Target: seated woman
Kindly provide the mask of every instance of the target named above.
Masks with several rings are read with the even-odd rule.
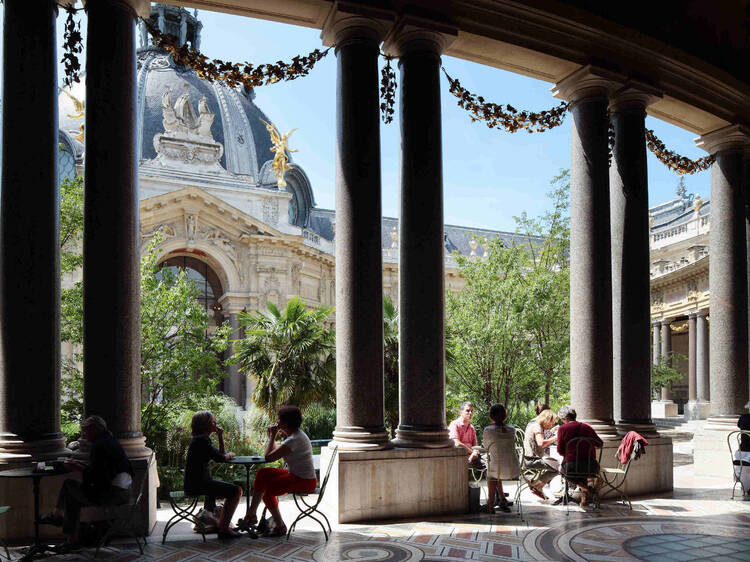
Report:
[[[555,459],[547,459],[544,450],[556,441],[557,417],[551,410],[545,409],[538,416],[530,421],[525,430],[524,443],[524,467],[540,471],[537,479],[531,482],[529,488],[532,493],[543,500],[547,499],[542,490],[557,474]],[[552,432],[551,437],[545,439],[544,433],[547,429]]]
[[[734,470],[736,478],[741,482],[745,496],[750,496],[750,435],[742,434],[739,441],[739,448],[734,453]],[[746,431],[750,431],[750,414],[742,414],[738,419],[737,427],[741,430]]]
[[[274,526],[266,536],[284,536],[287,530],[279,510],[277,497],[289,493],[311,493],[315,491],[317,483],[312,456],[312,447],[308,436],[301,430],[302,416],[299,408],[292,406],[283,406],[279,409],[277,423],[268,427],[267,431],[269,440],[266,447],[265,457],[266,461],[273,461],[283,458],[286,463],[287,469],[273,468],[269,467],[258,470],[253,487],[253,497],[245,522],[250,525],[257,525],[257,511],[261,498],[273,517]],[[287,437],[279,444],[275,443],[278,432],[282,433]]]
[[[230,522],[242,495],[241,487],[212,478],[208,465],[209,461],[223,462],[234,457],[234,453],[226,452],[223,436],[224,430],[218,426],[212,413],[208,411],[194,413],[191,423],[193,437],[188,450],[184,481],[185,493],[190,496],[207,495],[211,504],[215,498],[226,498],[218,526],[218,538],[234,538],[242,535],[230,528]],[[211,443],[210,436],[213,431],[217,433],[219,444],[218,451]]]
[[[483,432],[483,447],[489,452],[488,459],[487,479],[488,485],[488,503],[482,510],[493,514],[496,504],[502,512],[510,513],[509,504],[506,500],[502,484],[503,479],[514,479],[518,476],[519,468],[515,452],[515,444],[514,440],[515,430],[512,426],[505,425],[506,411],[503,405],[495,404],[490,408],[489,415],[493,424],[486,427]]]

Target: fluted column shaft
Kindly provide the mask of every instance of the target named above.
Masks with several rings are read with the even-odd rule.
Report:
[[[440,85],[440,44],[427,35],[417,35],[412,38],[404,38],[400,46],[400,118],[402,146],[401,177],[399,288],[400,309],[399,318],[400,421],[395,442],[399,446],[426,447],[444,447],[453,445],[448,438],[445,417],[444,333],[444,276],[443,205]]]
[[[615,143],[610,171],[610,201],[612,269],[614,410],[619,432],[654,430],[651,422],[650,383],[651,355],[649,338],[650,314],[649,228],[648,217],[648,186],[645,137],[645,124],[646,108],[651,96],[636,90],[626,88],[614,95],[610,103],[610,116],[615,132]]]
[[[83,322],[84,398],[86,415],[97,414],[103,416],[130,456],[141,456],[147,453],[141,429],[139,233],[138,195],[137,190],[135,36],[135,14],[128,5],[117,0],[100,0],[86,4],[88,16],[86,74],[86,140],[83,265],[84,314]]]
[[[345,449],[377,449],[390,446],[384,424],[382,269],[381,230],[381,197],[378,59],[381,32],[375,23],[361,18],[352,17],[339,22],[336,38],[337,74],[336,237],[336,314],[337,344],[336,348],[337,424],[333,435],[338,444]]]
[[[60,340],[59,331],[60,297],[59,248],[58,133],[56,32],[56,4],[51,1],[6,0],[4,4],[2,120],[2,182],[0,216],[0,461],[54,458],[66,451],[59,423]]]
[[[670,367],[672,365],[672,361],[671,357],[672,353],[671,332],[671,320],[664,320],[661,325],[661,345],[660,358],[666,358]],[[670,388],[666,387],[661,387],[661,401],[672,401],[672,394]]]
[[[736,423],[736,416],[743,412],[748,401],[748,287],[745,200],[742,190],[743,152],[750,139],[750,131],[738,126],[730,126],[700,138],[699,144],[715,156],[716,160],[711,169],[711,224],[709,278],[711,292],[710,367],[711,417],[709,421],[712,426]]]
[[[709,340],[707,314],[709,310],[703,310],[698,313],[696,321],[696,386],[697,400],[701,402],[707,402],[710,398],[709,373]]]
[[[603,435],[614,434],[613,413],[612,295],[609,173],[608,154],[608,82],[582,71],[557,84],[560,95],[571,101],[571,174],[570,293],[570,347],[571,404],[578,410],[578,419],[590,423]]]

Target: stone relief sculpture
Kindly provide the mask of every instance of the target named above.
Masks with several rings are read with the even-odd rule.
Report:
[[[197,224],[197,220],[195,215],[185,215],[186,234],[186,238],[191,242],[195,240],[196,230]]]

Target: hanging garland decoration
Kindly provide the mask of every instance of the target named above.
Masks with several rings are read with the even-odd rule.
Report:
[[[388,124],[392,122],[394,113],[396,84],[396,75],[391,65],[391,61],[393,57],[381,53],[385,60],[385,64],[381,71],[381,81],[380,94],[381,102],[380,106],[381,116],[384,123]]]
[[[83,49],[82,38],[80,31],[80,21],[76,22],[74,18],[76,11],[78,10],[69,5],[62,6],[67,14],[64,29],[64,40],[63,49],[64,53],[61,61],[64,65],[65,75],[63,82],[66,87],[71,87],[74,82],[79,82],[81,66],[79,60],[79,56]]]
[[[680,155],[666,148],[664,144],[655,134],[652,129],[646,129],[646,140],[648,149],[655,155],[657,159],[670,169],[680,175],[687,174],[692,174],[709,169],[715,161],[715,156],[711,155],[694,160],[688,158]]]
[[[613,122],[610,120],[608,120],[608,129],[607,133],[608,141],[608,165],[611,166],[613,158],[613,154],[615,145],[615,130]],[[608,116],[609,119],[609,113]]]
[[[324,58],[332,47],[323,50],[315,49],[306,56],[295,56],[290,63],[279,61],[274,64],[263,64],[255,66],[248,62],[239,64],[219,59],[210,59],[195,49],[185,44],[179,46],[178,38],[173,35],[163,33],[149,20],[143,20],[149,33],[154,40],[154,44],[170,53],[176,64],[190,68],[196,72],[197,76],[209,82],[220,81],[225,83],[230,87],[235,87],[241,85],[248,89],[271,84],[281,81],[290,81],[308,75],[318,61]]]
[[[447,72],[444,67],[441,67],[450,84],[450,93],[458,99],[458,106],[470,112],[472,122],[484,120],[489,128],[501,128],[512,134],[524,128],[528,133],[544,132],[561,125],[570,105],[566,101],[549,110],[545,110],[537,113],[528,111],[519,111],[506,103],[504,110],[503,105],[485,101],[483,97],[474,94],[462,87],[458,79],[453,79]]]

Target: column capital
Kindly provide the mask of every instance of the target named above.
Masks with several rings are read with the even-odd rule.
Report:
[[[625,76],[591,65],[586,65],[564,78],[551,89],[553,96],[574,103],[587,98],[608,98],[612,93],[622,87],[626,80]]]
[[[713,155],[723,152],[736,152],[743,151],[747,154],[750,149],[750,128],[744,125],[738,124],[733,124],[711,132],[697,138],[695,142],[697,146]]]
[[[218,301],[222,308],[223,312],[230,314],[246,311],[248,306],[250,306],[249,300],[245,294],[225,293]]]
[[[696,311],[688,313],[688,317],[689,319],[693,319],[697,318],[698,314],[698,312]]]
[[[631,80],[620,88],[610,94],[610,101],[609,108],[611,112],[616,113],[625,111],[640,110],[644,111],[650,105],[661,99],[663,95],[661,91],[651,85]]]
[[[321,32],[321,38],[324,45],[329,46],[336,45],[337,49],[350,42],[365,39],[373,40],[379,45],[397,18],[392,11],[373,8],[365,8],[357,6],[342,6],[337,2],[332,5]]]
[[[454,27],[430,22],[411,16],[407,16],[398,20],[391,29],[384,41],[383,50],[389,56],[401,57],[415,51],[426,51],[433,52],[439,56],[443,54],[452,43],[456,40],[458,33]]]
[[[118,4],[131,10],[134,16],[149,18],[151,11],[151,0],[108,0],[113,4]],[[81,0],[85,8],[90,3],[100,2],[102,0]],[[76,4],[77,0],[66,0],[66,2],[72,5]]]
[[[707,317],[709,313],[709,309],[702,309],[697,311],[697,316],[700,317]]]

